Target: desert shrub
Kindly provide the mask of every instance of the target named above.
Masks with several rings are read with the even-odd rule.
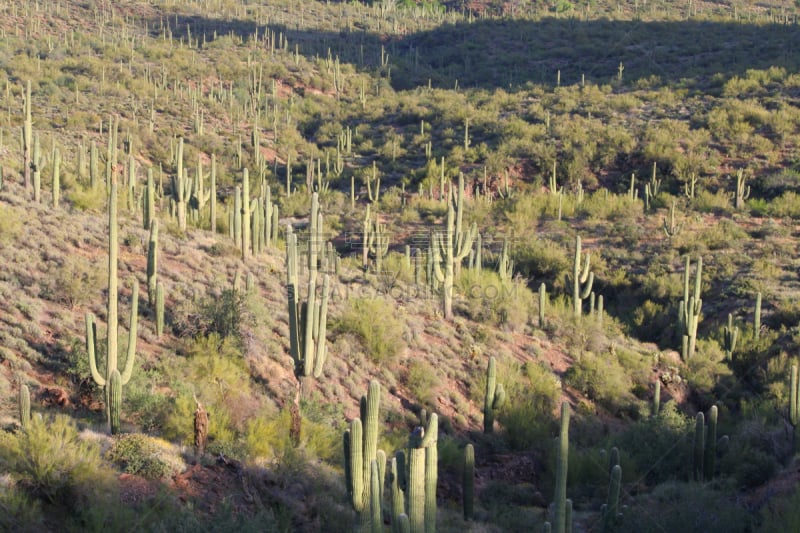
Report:
[[[480,271],[463,271],[456,284],[456,294],[461,295],[466,299],[467,307],[467,312],[471,319],[477,322],[508,326],[511,330],[520,331],[527,323],[532,295],[523,282],[515,281],[502,281],[496,273],[488,270]]]
[[[700,212],[717,214],[718,215],[728,214],[733,211],[733,205],[730,193],[723,190],[718,190],[715,194],[705,190],[700,190],[696,195],[692,202],[693,207]]]
[[[659,530],[668,531],[731,533],[750,531],[750,519],[746,509],[731,500],[724,494],[699,484],[670,482],[657,486],[651,494],[638,497],[632,501],[625,502],[628,506],[616,531],[627,532],[635,532]]]
[[[796,218],[800,218],[800,195],[793,191],[787,191],[775,198],[769,203],[767,213],[772,216]]]
[[[0,466],[32,495],[52,503],[73,506],[84,506],[100,493],[108,491],[114,486],[114,474],[102,460],[98,446],[79,437],[77,429],[67,416],[57,416],[51,421],[46,421],[40,417],[34,417],[28,428],[15,434],[3,433],[0,437]]]
[[[552,414],[561,393],[560,383],[548,368],[542,364],[528,361],[517,372],[503,372],[504,386],[507,391],[506,403],[497,418],[506,430],[506,438],[512,449],[523,450],[547,439],[552,421]]]
[[[54,301],[64,304],[71,308],[85,304],[95,298],[102,287],[106,285],[107,270],[97,262],[91,263],[81,256],[77,255],[66,255],[62,264],[53,266],[50,270],[50,275],[46,277],[50,284],[47,288],[47,296]]]
[[[612,444],[628,453],[637,472],[649,484],[653,485],[669,479],[687,479],[690,474],[692,437],[694,429],[694,422],[680,412],[674,401],[670,400],[662,405],[658,416],[645,418],[636,422],[625,430],[612,438]]]
[[[339,333],[351,333],[360,339],[369,358],[375,362],[380,362],[393,359],[402,349],[405,345],[403,338],[403,322],[398,316],[397,309],[386,300],[381,298],[358,298],[350,301],[339,318],[333,321],[332,328]]]
[[[606,220],[610,221],[631,219],[637,216],[641,215],[643,207],[642,201],[631,199],[627,193],[618,195],[610,193],[606,190],[594,192],[578,206],[578,211],[595,220]]]
[[[34,532],[43,530],[43,517],[40,502],[32,498],[17,486],[10,477],[6,476],[0,480],[0,529],[5,531]]]
[[[759,530],[762,533],[783,533],[787,531],[800,531],[800,489],[796,489],[793,493],[787,496],[781,497],[774,497],[770,499],[762,510],[763,521]]]
[[[433,404],[435,397],[438,382],[436,374],[427,363],[416,360],[412,360],[408,366],[406,374],[406,383],[409,390],[420,404],[429,406]]]
[[[174,319],[175,329],[180,336],[189,337],[216,335],[224,338],[231,337],[238,340],[245,325],[253,324],[253,315],[248,311],[246,291],[230,287],[203,296],[197,304],[187,301],[183,306],[176,309]]]
[[[525,277],[540,280],[548,280],[548,291],[564,289],[564,275],[571,266],[572,262],[567,250],[550,240],[533,239],[523,242],[516,243],[514,256],[515,270]]]
[[[141,434],[127,434],[116,440],[107,454],[107,458],[118,465],[126,472],[153,479],[164,478],[176,472],[176,461],[169,458],[170,451],[166,443],[157,439]]]
[[[730,449],[722,457],[720,461],[720,472],[732,475],[739,487],[755,487],[766,483],[775,473],[779,466],[779,461],[791,456],[791,437],[787,438],[782,428],[769,427],[761,417],[745,420],[730,439]]]
[[[22,228],[22,222],[17,212],[12,208],[10,206],[0,205],[0,245],[6,245],[14,241],[19,234]]]
[[[631,399],[632,380],[619,361],[615,354],[596,355],[590,352],[583,354],[577,362],[567,371],[566,379],[570,384],[592,400],[598,401],[612,408],[621,407],[624,402]]]
[[[67,192],[66,196],[75,208],[84,211],[98,211],[104,208],[106,201],[106,192],[105,187],[98,186],[93,188],[89,187],[84,187],[79,185]]]
[[[237,432],[244,428],[244,419],[248,413],[253,401],[248,370],[241,354],[232,338],[220,339],[219,335],[213,334],[206,337],[200,337],[186,345],[187,360],[169,372],[176,395],[163,426],[165,438],[176,439],[188,444],[193,439],[193,423],[196,406],[195,397],[203,404],[209,414],[209,442],[219,441],[230,442],[234,440]]]

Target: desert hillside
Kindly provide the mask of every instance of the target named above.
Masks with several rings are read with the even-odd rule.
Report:
[[[767,532],[800,530],[800,385],[798,381],[800,266],[800,40],[794,3],[636,2],[355,2],[216,0],[7,0],[0,9],[0,529],[11,531],[346,531]]]

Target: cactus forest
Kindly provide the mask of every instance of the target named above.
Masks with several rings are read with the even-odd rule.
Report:
[[[4,0],[0,5],[0,531],[517,532],[800,532],[800,3],[732,1],[241,0]]]

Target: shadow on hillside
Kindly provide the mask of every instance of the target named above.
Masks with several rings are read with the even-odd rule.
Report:
[[[238,20],[219,20],[200,17],[179,17],[169,16],[174,38],[186,37],[187,33],[208,43],[218,36],[234,34],[247,39],[257,30],[262,37],[267,29],[288,37],[290,51],[298,50],[307,57],[327,57],[328,53],[364,69],[381,66],[382,50],[389,54],[392,85],[397,89],[408,89],[431,82],[436,87],[453,88],[457,81],[460,87],[511,88],[530,82],[554,85],[560,69],[562,85],[577,83],[584,74],[588,82],[605,83],[617,78],[621,63],[623,80],[628,83],[657,76],[661,83],[674,83],[689,77],[706,81],[719,72],[725,76],[742,75],[749,69],[765,69],[771,66],[783,67],[790,71],[800,70],[800,30],[791,25],[696,21],[677,21],[657,22],[561,19],[549,18],[538,21],[498,19],[444,25],[432,30],[395,37],[357,30],[336,32],[293,29],[283,25],[258,26],[253,22]],[[159,21],[151,21],[150,28],[157,28]]]

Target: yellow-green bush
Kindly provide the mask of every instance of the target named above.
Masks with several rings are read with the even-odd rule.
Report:
[[[68,417],[60,415],[48,422],[39,417],[33,417],[28,428],[15,434],[7,433],[0,434],[0,466],[33,495],[52,503],[68,505],[84,505],[101,494],[110,492],[115,486],[114,472],[102,461],[99,447],[94,443],[80,438],[76,427]]]
[[[375,362],[380,362],[392,359],[406,346],[403,337],[404,324],[398,316],[398,310],[384,298],[358,298],[350,301],[340,317],[333,322],[333,329],[340,333],[351,333],[360,339],[366,351],[368,357]]]

